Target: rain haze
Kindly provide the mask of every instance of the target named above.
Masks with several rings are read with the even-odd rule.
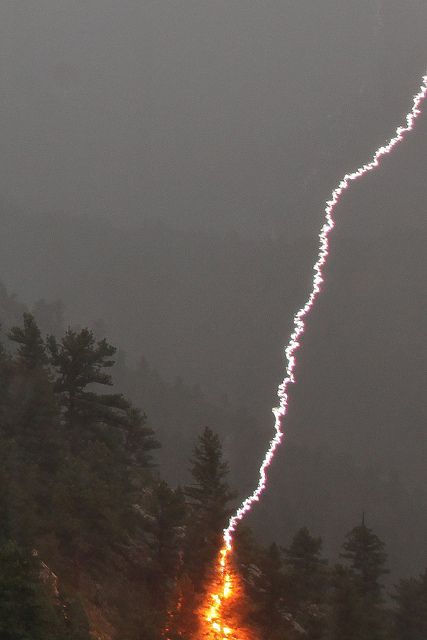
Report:
[[[344,174],[369,160],[376,148],[388,140],[409,110],[427,66],[427,3],[423,0],[228,0],[125,1],[3,0],[0,5],[0,317],[4,342],[11,326],[21,323],[23,311],[32,311],[44,336],[88,327],[117,347],[114,386],[141,408],[162,447],[154,455],[160,475],[173,487],[189,483],[189,461],[196,439],[206,425],[219,435],[230,470],[230,483],[243,498],[257,482],[258,467],[272,433],[271,411],[284,370],[283,348],[291,329],[293,315],[309,292],[325,201]],[[338,206],[324,291],[308,321],[284,428],[286,437],[271,469],[268,491],[247,520],[262,544],[287,545],[301,526],[322,537],[324,553],[333,562],[338,559],[344,535],[364,518],[386,545],[391,583],[421,573],[427,565],[427,412],[426,287],[427,115],[424,111],[406,139],[378,170],[352,185]]]

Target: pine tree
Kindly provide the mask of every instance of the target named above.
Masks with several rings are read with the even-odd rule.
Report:
[[[251,593],[255,608],[255,613],[254,618],[256,623],[262,630],[262,637],[266,639],[278,638],[284,623],[283,613],[285,598],[285,577],[283,571],[283,555],[277,544],[273,543],[259,555],[258,559],[255,560],[256,564],[251,563],[252,570],[255,565],[256,569],[252,575],[247,575],[248,584],[252,586]]]
[[[355,578],[354,572],[350,569],[339,564],[334,567],[331,577],[331,592],[329,600],[329,604],[330,610],[328,620],[328,640],[368,640],[361,636],[362,629],[361,620],[364,613],[363,600]]]
[[[297,532],[293,538],[290,546],[284,550],[285,559],[285,563],[287,570],[288,581],[292,586],[292,593],[296,600],[300,603],[304,602],[315,603],[319,601],[319,597],[324,588],[326,575],[325,570],[326,561],[321,557],[322,541],[321,537],[313,537],[305,526]]]
[[[366,526],[363,518],[362,524],[354,528],[347,534],[345,542],[343,546],[344,551],[339,555],[343,558],[347,560],[360,581],[360,588],[363,594],[370,595],[375,599],[379,599],[381,595],[382,586],[380,582],[381,577],[388,573],[385,564],[387,559],[387,555],[384,550],[385,545],[371,529]]]
[[[23,364],[26,368],[30,370],[43,367],[48,361],[45,344],[41,336],[40,331],[33,315],[29,313],[23,313],[23,328],[16,326],[12,327],[8,334],[8,338],[19,345],[17,351],[18,361]]]
[[[152,523],[151,530],[154,539],[152,547],[154,560],[166,579],[175,576],[179,559],[182,542],[184,524],[186,512],[184,496],[182,491],[179,487],[175,490],[170,488],[165,481],[160,481],[153,491],[153,500],[151,508]]]
[[[379,579],[388,572],[385,567],[387,556],[384,550],[384,544],[372,530],[367,527],[363,518],[361,525],[354,528],[347,534],[341,555],[349,563],[348,567],[337,566],[333,580],[334,588],[332,596],[333,611],[332,616],[332,640],[383,640],[386,636],[386,615],[382,598],[382,586]]]
[[[151,594],[156,607],[166,611],[171,595],[175,593],[175,584],[181,562],[185,516],[186,515],[184,495],[181,489],[173,490],[164,481],[160,481],[153,489],[149,506],[150,515],[146,529],[148,536],[150,551],[149,581]]]
[[[187,535],[186,544],[187,550],[185,563],[191,577],[195,583],[196,589],[200,587],[204,579],[206,570],[215,557],[221,544],[222,532],[230,512],[230,501],[235,497],[235,493],[231,490],[226,480],[229,470],[228,465],[222,458],[222,448],[219,436],[206,426],[195,447],[191,461],[190,471],[194,482],[185,488],[185,493],[189,506],[189,517],[187,525]]]
[[[66,429],[70,450],[75,455],[91,456],[94,448],[94,443],[102,443],[114,454],[116,467],[122,469],[138,456],[147,454],[154,445],[154,440],[150,440],[151,432],[144,427],[145,417],[133,409],[130,403],[122,394],[116,393],[109,394],[99,392],[99,386],[112,386],[112,377],[108,371],[114,364],[113,356],[116,349],[105,340],[96,341],[92,332],[87,329],[76,332],[69,329],[59,343],[52,335],[48,337],[47,345],[50,361],[56,373],[54,389],[61,407],[62,423]]]
[[[47,365],[45,346],[34,318],[31,314],[25,313],[23,327],[12,327],[9,333],[9,339],[19,345],[13,357],[6,359],[0,364],[3,387],[0,404],[5,419],[2,425],[5,439],[4,446],[5,457],[2,464],[8,470],[10,503],[14,505],[9,514],[9,522],[15,538],[20,542],[31,539],[39,531],[49,527],[50,490],[55,472],[59,465],[61,435],[58,428],[58,410]]]
[[[137,470],[135,471],[144,474],[145,469],[153,467],[153,457],[152,452],[160,447],[160,443],[155,439],[153,429],[147,425],[147,417],[142,411],[134,407],[129,403],[126,410],[127,420],[126,438],[125,445],[130,464]]]
[[[101,423],[113,426],[119,426],[127,423],[126,412],[130,404],[120,394],[101,394],[87,388],[93,385],[112,385],[111,375],[105,371],[114,365],[113,357],[116,349],[105,340],[96,341],[92,332],[87,329],[82,329],[79,333],[69,329],[59,343],[54,336],[48,336],[47,345],[50,361],[57,373],[55,384],[55,390],[58,394],[64,409],[65,422],[70,428],[79,425],[93,423]]]
[[[322,539],[311,535],[308,529],[304,527],[295,534],[289,547],[284,550],[286,574],[286,602],[298,624],[305,630],[307,638],[314,640],[321,637],[325,624],[325,618],[323,606],[326,594],[327,579],[326,566],[327,562],[321,557]]]
[[[396,587],[393,597],[397,605],[395,613],[395,627],[397,640],[425,640],[427,637],[427,569],[417,578],[401,580]]]
[[[55,371],[54,390],[61,408],[61,424],[65,432],[66,452],[64,463],[59,472],[53,498],[55,514],[60,514],[55,528],[63,549],[77,564],[90,554],[92,563],[104,562],[114,544],[123,544],[136,520],[132,506],[141,487],[141,477],[150,460],[150,452],[157,444],[152,436],[152,430],[145,426],[145,416],[133,407],[122,394],[108,394],[99,392],[99,386],[112,386],[112,378],[108,370],[114,365],[113,357],[116,349],[105,340],[97,341],[91,331],[84,329],[77,332],[69,329],[60,341],[49,335],[47,346],[51,365]]]

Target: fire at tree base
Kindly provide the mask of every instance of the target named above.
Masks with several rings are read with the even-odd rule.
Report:
[[[204,600],[198,612],[199,628],[191,640],[257,640],[257,635],[249,629],[245,622],[250,611],[250,606],[246,597],[240,576],[233,565],[232,556],[232,550],[225,547],[219,553],[213,574],[210,579]]]

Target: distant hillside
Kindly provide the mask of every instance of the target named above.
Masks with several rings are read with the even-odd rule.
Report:
[[[233,408],[246,406],[247,412],[269,428],[270,408],[275,401],[275,389],[283,374],[282,348],[290,329],[292,316],[307,294],[316,247],[316,238],[245,240],[234,235],[220,236],[185,233],[172,228],[149,226],[138,229],[119,230],[104,222],[79,218],[68,220],[3,214],[0,218],[0,273],[5,284],[30,304],[41,298],[63,300],[68,310],[67,322],[98,326],[127,353],[128,361],[134,366],[143,355],[169,384],[179,377],[188,385],[198,385],[207,397],[217,403],[225,394]],[[290,436],[302,444],[324,443],[338,451],[351,450],[358,462],[400,469],[414,483],[425,480],[423,472],[427,441],[424,425],[427,418],[423,392],[427,382],[427,350],[424,336],[427,295],[424,284],[426,235],[413,232],[391,231],[367,241],[343,236],[336,230],[324,293],[310,318],[298,367],[298,384],[293,392],[288,427]]]
[[[61,321],[61,304],[38,303],[37,315],[44,331],[54,331],[55,324],[95,325],[128,353],[118,366],[116,378],[119,386],[145,411],[164,442],[159,463],[170,482],[186,482],[189,444],[205,423],[220,432],[232,469],[233,480],[243,495],[253,486],[259,462],[271,433],[271,405],[275,402],[274,390],[283,373],[281,347],[289,330],[291,317],[307,290],[315,244],[313,238],[290,245],[285,239],[250,241],[231,235],[223,237],[183,233],[171,228],[150,226],[137,230],[118,230],[108,224],[78,218],[67,222],[51,219],[3,215],[0,243],[0,267],[6,284],[27,301],[63,299],[66,308]],[[423,275],[425,271],[425,237],[421,234],[396,232],[367,241],[341,236],[337,230],[325,290],[311,318],[297,370],[298,382],[292,393],[285,443],[273,471],[274,481],[255,518],[286,539],[294,521],[311,522],[335,548],[336,522],[345,511],[348,524],[356,520],[364,509],[395,550],[391,552],[399,571],[413,570],[425,561],[422,541],[427,531],[425,512],[418,506],[425,501],[427,439],[424,395],[427,371],[424,321],[427,304]],[[8,313],[17,318],[23,306],[4,292]],[[400,551],[409,526],[413,539],[403,555]],[[330,514],[330,522],[323,519],[325,508]],[[340,472],[349,482],[339,482]]]

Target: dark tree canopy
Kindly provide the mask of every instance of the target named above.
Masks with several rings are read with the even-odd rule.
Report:
[[[68,330],[64,336],[44,340],[33,316],[25,313],[22,325],[9,329],[10,353],[0,344],[0,638],[7,640],[89,640],[90,633],[101,632],[105,638],[133,640],[159,640],[167,627],[170,640],[189,640],[197,636],[197,610],[203,600],[234,496],[228,482],[229,467],[223,456],[220,436],[206,427],[197,439],[190,461],[191,480],[183,490],[168,485],[153,464],[152,451],[159,446],[144,411],[134,406],[128,397],[111,389],[115,350],[105,339],[98,340],[90,329]],[[263,546],[246,525],[238,528],[235,541],[235,567],[244,586],[239,604],[239,619],[260,638],[275,640],[424,640],[427,636],[427,572],[417,578],[399,581],[394,593],[395,610],[382,596],[386,559],[384,542],[363,522],[347,534],[341,556],[343,564],[330,568],[322,556],[322,541],[305,527],[296,532],[286,549],[274,543]],[[147,393],[163,403],[166,387],[157,376],[136,379],[136,386],[147,386]],[[175,385],[174,410],[184,392],[184,385]],[[173,441],[185,448],[189,432],[181,442],[177,429]]]
[[[389,572],[385,567],[387,556],[384,550],[385,546],[376,534],[362,522],[362,524],[352,529],[347,535],[341,556],[348,561],[351,567],[361,581],[361,587],[364,593],[368,593],[374,596],[379,596],[382,588],[380,581],[381,577]]]
[[[355,527],[347,534],[343,547],[342,558],[347,560],[348,566],[344,567],[340,565],[336,567],[332,577],[333,590],[331,599],[333,604],[330,624],[332,640],[365,640],[369,638],[373,640],[385,640],[387,636],[387,622],[382,597],[382,586],[379,579],[387,573],[386,565],[387,555],[384,550],[385,545],[371,529],[367,527],[363,518],[361,525]]]
[[[395,613],[395,621],[397,637],[401,640],[424,640],[427,636],[427,569],[417,578],[413,578],[401,580],[396,587],[393,597],[397,605],[397,609]]]
[[[47,359],[45,343],[42,338],[41,333],[33,315],[29,313],[23,313],[23,327],[13,326],[8,334],[10,340],[18,344],[17,355],[20,362],[29,369],[35,369],[47,365]]]
[[[111,374],[104,371],[115,365],[112,357],[117,350],[105,340],[96,341],[92,332],[87,329],[83,329],[78,332],[68,329],[63,338],[59,341],[53,336],[48,337],[47,346],[51,364],[56,372],[55,390],[60,396],[65,408],[65,417],[70,427],[77,421],[99,420],[114,424],[121,422],[122,414],[114,409],[127,410],[128,404],[120,394],[101,394],[91,390],[91,385],[112,385]]]
[[[190,469],[193,483],[185,487],[185,494],[188,500],[187,543],[187,569],[196,586],[200,587],[207,568],[219,550],[223,530],[230,512],[230,503],[236,494],[230,489],[226,479],[229,471],[228,465],[223,459],[222,447],[219,437],[210,428],[206,427],[200,436],[193,452]]]

